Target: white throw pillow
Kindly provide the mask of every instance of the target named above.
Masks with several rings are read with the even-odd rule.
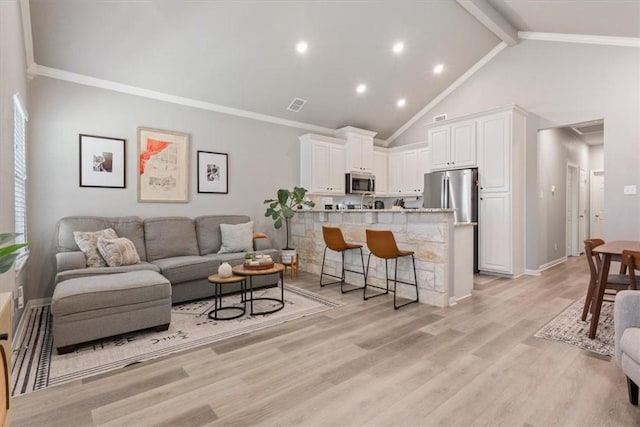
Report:
[[[106,262],[97,249],[97,240],[101,237],[109,239],[114,239],[118,237],[116,233],[112,228],[92,232],[86,232],[74,231],[73,233],[75,242],[84,254],[86,259],[86,263],[87,267],[103,267],[107,266]]]
[[[136,264],[140,262],[140,259],[134,244],[130,240],[126,238],[106,239],[102,237],[99,237],[97,243],[98,250],[106,262],[109,267],[113,267]]]
[[[222,240],[221,247],[217,254],[253,251],[253,221],[251,221],[246,223],[234,225],[228,224],[220,224]]]

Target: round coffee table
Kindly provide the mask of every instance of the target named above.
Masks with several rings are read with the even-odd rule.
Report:
[[[255,270],[245,269],[243,265],[234,266],[232,270],[234,274],[239,276],[248,277],[250,298],[244,298],[250,302],[250,311],[251,315],[264,315],[274,313],[283,309],[285,304],[284,295],[284,277],[283,273],[285,269],[284,265],[278,263],[274,263],[273,267],[267,269]],[[255,276],[269,275],[270,274],[279,273],[280,277],[281,297],[280,299],[269,297],[253,297],[253,289],[252,278]],[[262,300],[278,302],[278,307],[273,309],[256,312],[253,307],[253,301],[262,301]]]
[[[246,282],[245,277],[233,275],[229,277],[223,277],[216,274],[208,277],[208,281],[214,284],[215,290],[214,307],[215,308],[208,313],[208,318],[215,320],[230,320],[238,318],[242,316],[246,313]],[[241,292],[241,300],[242,306],[222,306],[222,287],[223,285],[240,282]],[[227,317],[219,317],[218,313],[222,311],[226,311],[228,310],[240,310],[239,314]]]

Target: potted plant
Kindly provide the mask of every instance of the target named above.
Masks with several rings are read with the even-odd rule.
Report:
[[[307,192],[306,188],[298,187],[294,187],[293,191],[282,189],[278,190],[276,199],[268,199],[263,202],[269,205],[266,210],[265,217],[271,217],[274,221],[274,227],[279,230],[284,223],[286,230],[286,243],[285,247],[282,251],[282,262],[289,264],[296,254],[295,249],[289,247],[290,225],[290,219],[295,215],[296,209],[305,206],[314,207],[315,203],[309,200],[305,200],[305,196]]]
[[[0,247],[0,274],[4,273],[10,269],[18,255],[16,252],[20,249],[28,245],[28,243],[19,243],[6,246]],[[0,233],[0,245],[11,241],[20,234],[14,233]]]

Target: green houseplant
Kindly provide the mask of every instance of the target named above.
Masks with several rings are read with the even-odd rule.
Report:
[[[274,227],[279,230],[284,223],[286,230],[286,244],[284,250],[293,250],[289,247],[290,225],[290,220],[295,214],[295,209],[302,206],[314,207],[315,203],[309,200],[305,200],[305,196],[307,192],[306,188],[298,187],[294,187],[293,191],[282,189],[278,190],[276,199],[268,199],[263,202],[268,205],[265,214],[266,217],[271,217],[274,221]]]
[[[18,255],[17,251],[24,247],[28,245],[28,243],[18,243],[0,247],[0,274],[4,273],[10,269]],[[0,233],[0,246],[15,239],[19,234],[15,233]]]

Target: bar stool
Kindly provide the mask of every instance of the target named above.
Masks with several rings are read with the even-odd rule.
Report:
[[[367,263],[367,272],[365,276],[365,285],[363,295],[364,300],[375,297],[388,294],[389,288],[388,259],[395,259],[394,280],[394,307],[396,310],[406,305],[419,301],[417,282],[417,277],[415,265],[414,251],[399,250],[392,232],[387,230],[374,230],[366,229],[366,237],[367,245],[370,251]],[[386,289],[378,286],[368,284],[367,281],[370,259],[372,254],[377,257],[385,260],[386,285]],[[411,256],[413,267],[415,281],[414,283],[397,280],[397,265],[398,257]],[[400,305],[397,304],[396,295],[397,282],[409,285],[415,286],[416,290],[416,298]],[[385,290],[385,292],[380,293],[370,296],[366,295],[367,286]]]
[[[366,284],[366,276],[364,266],[364,261],[362,249],[362,245],[349,243],[345,242],[342,232],[339,227],[329,227],[323,226],[323,236],[325,244],[326,245],[324,251],[320,277],[320,286],[323,287],[327,285],[340,283],[341,287],[342,294],[361,289],[363,288],[359,287],[347,290],[344,289],[345,279],[345,272],[350,272],[364,275]],[[336,276],[328,273],[324,273],[324,268],[327,249],[342,253],[341,254],[342,260],[342,267],[341,276]],[[359,248],[362,266],[362,272],[354,270],[345,269],[345,252],[348,250],[353,250]],[[323,276],[327,276],[339,279],[339,281],[324,283],[322,282]]]

